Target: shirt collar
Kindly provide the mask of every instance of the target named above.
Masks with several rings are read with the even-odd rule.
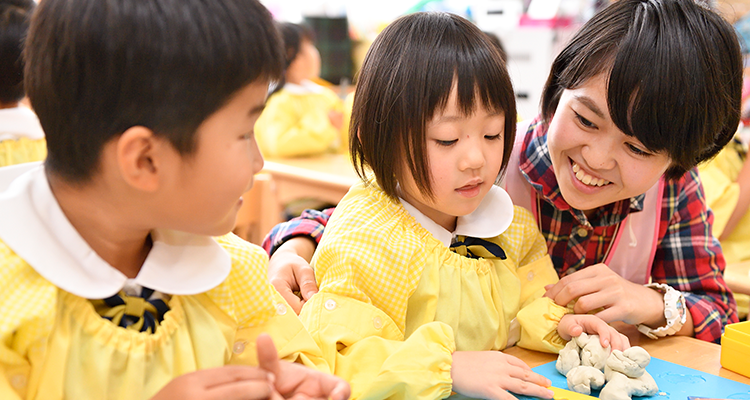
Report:
[[[21,175],[12,182],[6,191],[0,193],[0,239],[42,276],[55,285],[77,296],[92,299],[108,298],[121,290],[127,280],[126,276],[103,260],[85,241],[66,218],[50,189],[43,166],[40,165]],[[155,230],[151,233],[153,245],[138,275],[133,279],[134,283],[168,294],[187,295],[205,292],[213,288],[225,280],[231,270],[231,258],[212,237],[167,230]],[[6,169],[0,169],[0,181],[3,173],[7,173]]]
[[[300,84],[288,83],[284,84],[284,89],[293,94],[299,94],[320,93],[325,89],[321,86],[309,80],[303,80]]]
[[[33,111],[23,106],[13,107],[15,108],[4,109],[0,109],[0,137],[0,141],[5,140],[16,140],[20,138],[27,138],[32,140],[36,140],[44,138],[44,133],[37,117]]]
[[[518,133],[525,135],[521,149],[519,166],[523,175],[540,196],[560,211],[569,211],[582,225],[592,225],[583,212],[570,206],[565,200],[561,194],[551,160],[547,143],[547,133],[548,125],[543,122],[541,117],[537,117],[529,126],[528,131]],[[637,196],[600,207],[594,215],[594,225],[599,226],[613,225],[623,220],[631,211],[636,212],[642,210],[645,193]]]
[[[419,210],[402,198],[398,198],[406,210],[417,222],[447,247],[451,244],[454,237],[460,235],[481,238],[491,238],[502,234],[511,225],[513,218],[513,203],[507,192],[502,188],[493,185],[488,193],[474,212],[465,216],[458,216],[455,232],[450,232],[419,211]]]

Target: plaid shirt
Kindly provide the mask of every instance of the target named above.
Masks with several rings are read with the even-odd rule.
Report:
[[[658,245],[651,273],[652,282],[665,283],[685,293],[687,305],[692,317],[697,338],[719,343],[724,324],[738,321],[735,301],[723,278],[724,261],[718,240],[711,234],[712,212],[706,209],[702,186],[697,172],[694,168],[679,179],[666,181],[658,238]],[[591,265],[603,262],[610,244],[615,236],[618,224],[631,212],[642,210],[645,194],[600,207],[589,221],[582,211],[571,208],[562,197],[552,167],[546,140],[546,126],[536,121],[529,127],[520,156],[520,168],[538,194],[541,218],[537,215],[541,231],[547,242],[549,253],[558,272],[561,277]],[[298,236],[312,237],[318,243],[333,209],[321,211],[307,210],[301,217],[276,226],[264,240],[263,247],[270,254],[288,239]]]

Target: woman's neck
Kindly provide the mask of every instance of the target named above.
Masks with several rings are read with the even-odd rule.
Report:
[[[8,103],[0,102],[0,109],[6,109],[15,108],[19,107],[19,102],[12,102]]]

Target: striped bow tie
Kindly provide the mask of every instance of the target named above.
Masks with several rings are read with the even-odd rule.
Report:
[[[154,292],[153,289],[143,288],[141,292],[141,296],[128,296],[122,291],[108,298],[99,300],[91,300],[98,314],[104,318],[110,320],[115,324],[126,329],[131,329],[143,332],[154,333],[159,324],[163,319],[164,314],[170,309],[163,299],[156,299],[148,300]]]
[[[464,236],[458,236],[455,242],[450,245],[451,250],[463,256],[476,259],[481,258],[498,258],[502,260],[506,259],[506,255],[503,249],[498,244],[479,238]]]

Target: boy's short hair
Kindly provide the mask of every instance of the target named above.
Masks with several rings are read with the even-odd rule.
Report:
[[[24,97],[23,76],[23,62],[22,58],[23,42],[28,31],[30,17],[36,3],[32,0],[0,0],[0,103],[17,103]]]
[[[739,124],[742,81],[742,61],[738,39],[732,26],[716,13],[692,0],[618,0],[597,14],[580,29],[554,61],[542,95],[542,115],[548,122],[555,113],[563,90],[576,88],[600,73],[609,73],[607,99],[610,114],[615,125],[627,135],[635,137],[652,152],[663,152],[671,158],[672,164],[666,172],[667,178],[677,178],[699,163],[716,155],[733,136]]]
[[[103,145],[133,126],[143,126],[166,138],[183,157],[193,154],[197,143],[195,133],[201,123],[230,100],[238,90],[259,79],[279,79],[283,66],[281,42],[270,14],[257,0],[215,0],[207,1],[185,0],[43,0],[32,19],[26,50],[26,89],[46,135],[48,150],[46,165],[51,171],[72,182],[87,181],[97,171]]]
[[[493,111],[504,111],[505,117],[503,171],[507,165],[514,141],[516,122],[516,105],[511,81],[498,51],[483,32],[464,18],[446,13],[421,12],[401,17],[383,30],[370,47],[362,66],[355,94],[350,129],[350,150],[357,174],[368,182],[368,168],[372,170],[378,183],[387,195],[393,198],[397,197],[396,185],[405,172],[399,170],[404,159],[421,193],[432,197],[431,180],[425,145],[426,125],[434,115],[445,108],[455,79],[457,84],[459,110],[469,116],[481,104]]]

